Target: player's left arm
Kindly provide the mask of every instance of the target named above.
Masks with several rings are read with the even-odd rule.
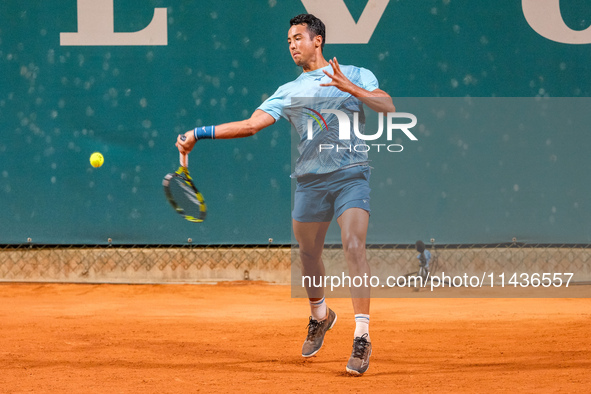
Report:
[[[395,107],[392,99],[390,95],[381,89],[376,89],[372,91],[367,90],[355,84],[349,80],[341,70],[336,57],[329,61],[334,73],[333,75],[325,70],[322,71],[333,80],[331,82],[322,84],[319,86],[333,86],[342,91],[350,94],[359,99],[373,110],[377,112],[395,112]]]

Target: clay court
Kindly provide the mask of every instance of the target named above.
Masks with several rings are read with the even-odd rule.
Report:
[[[591,387],[591,343],[591,302],[586,298],[520,299],[467,298],[463,299],[372,299],[371,337],[374,349],[369,370],[363,377],[349,377],[344,370],[350,352],[354,322],[350,299],[331,299],[328,304],[338,313],[338,321],[318,355],[306,360],[300,356],[309,310],[306,300],[290,298],[290,286],[251,282],[228,282],[215,285],[102,285],[80,284],[0,284],[0,393],[33,392],[161,393],[168,392],[269,392],[305,390],[321,392],[585,392]]]

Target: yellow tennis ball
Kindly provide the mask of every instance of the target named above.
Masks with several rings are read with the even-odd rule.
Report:
[[[93,167],[97,168],[102,166],[104,162],[104,158],[102,154],[98,152],[94,152],[90,157],[90,162]]]

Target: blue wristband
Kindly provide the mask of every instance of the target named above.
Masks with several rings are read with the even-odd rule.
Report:
[[[205,139],[215,139],[215,126],[211,125],[213,126],[208,126],[198,127],[194,129],[194,135],[196,139],[196,140]]]

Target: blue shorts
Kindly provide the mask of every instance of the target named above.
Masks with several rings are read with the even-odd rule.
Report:
[[[370,174],[370,167],[366,165],[359,165],[325,174],[315,175],[307,175],[297,178],[297,185],[294,197],[294,208],[291,217],[300,222],[330,222],[335,214],[337,218],[350,208],[360,208],[366,210],[369,214],[370,190],[369,184]]]

